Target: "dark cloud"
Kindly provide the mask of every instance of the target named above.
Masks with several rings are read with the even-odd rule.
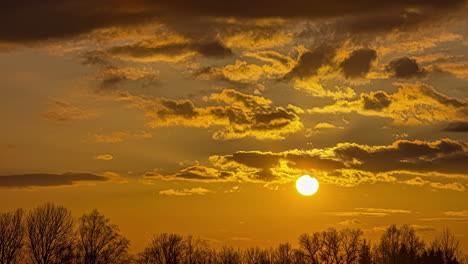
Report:
[[[232,55],[232,51],[228,48],[224,47],[221,43],[214,41],[215,42],[197,43],[197,42],[158,44],[159,43],[143,42],[129,45],[112,47],[106,51],[111,55],[116,55],[120,57],[137,60],[179,60],[176,58],[190,56],[192,52],[206,57],[217,58],[223,58]]]
[[[456,132],[468,132],[468,122],[451,122],[453,123],[449,123],[443,130],[443,131]]]
[[[56,122],[66,122],[78,120],[82,120],[91,119],[97,116],[96,112],[80,108],[67,101],[55,99],[50,101],[50,104],[49,108],[41,117],[46,120]]]
[[[153,68],[131,67],[124,67],[112,66],[110,63],[102,64],[98,63],[100,67],[96,74],[95,80],[99,82],[99,85],[96,93],[114,91],[119,88],[123,84],[128,84],[132,82],[137,82],[144,87],[157,84],[159,80],[159,72],[152,69]]]
[[[232,172],[224,171],[219,170],[203,166],[189,166],[172,175],[164,175],[157,172],[148,172],[143,175],[144,178],[149,179],[174,180],[183,180],[202,181],[206,182],[217,181],[224,181],[233,180],[229,178],[234,174]]]
[[[171,126],[177,125],[191,127],[222,127],[223,129],[215,131],[212,138],[223,140],[240,138],[248,136],[252,136],[258,139],[283,139],[284,135],[296,132],[303,128],[298,114],[304,112],[300,108],[290,105],[287,107],[273,107],[271,101],[259,96],[244,94],[231,89],[225,89],[220,93],[215,93],[204,98],[208,101],[215,102],[221,105],[216,106],[200,107],[196,107],[192,101],[186,100],[172,100],[164,98],[144,98],[128,95],[128,99],[135,102],[135,106],[145,111],[147,117],[151,120],[148,124],[152,127]]]
[[[465,165],[468,161],[468,146],[465,142],[454,141],[447,139],[431,142],[399,140],[388,146],[380,146],[372,147],[349,143],[340,144],[333,148],[329,149],[333,152],[333,156],[322,156],[316,151],[297,153],[292,152],[276,153],[248,152],[237,152],[232,155],[223,156],[223,158],[218,160],[217,165],[223,166],[230,163],[238,164],[256,168],[266,171],[280,165],[280,160],[285,160],[291,163],[293,168],[309,170],[311,169],[332,172],[330,176],[342,177],[342,173],[339,169],[352,169],[359,173],[366,172],[379,173],[402,170],[421,172],[462,173],[466,172]]]
[[[415,59],[413,59],[406,57],[401,57],[403,58],[398,58],[391,61],[387,66],[387,71],[388,71],[392,73],[394,77],[403,79],[407,79],[417,77],[422,77],[427,73],[422,69],[421,69]]]
[[[321,1],[291,0],[285,5],[284,1],[274,0],[267,3],[263,1],[241,0],[233,2],[210,0],[191,1],[187,0],[162,0],[158,1],[146,0],[125,1],[99,0],[47,0],[43,1],[29,0],[7,0],[2,2],[0,12],[0,40],[15,42],[21,42],[71,37],[83,33],[89,32],[95,29],[116,26],[134,25],[154,20],[169,20],[168,18],[181,18],[188,21],[195,17],[245,17],[252,18],[275,17],[295,17],[318,18],[345,16],[354,16],[366,14],[386,13],[390,10],[404,10],[408,8],[433,9],[440,10],[444,8],[460,6],[465,0],[399,0],[382,2],[371,0],[362,0],[350,2],[346,0],[338,0],[326,2]],[[381,24],[392,24],[384,19]]]
[[[421,85],[419,88],[422,94],[431,98],[443,105],[450,106],[455,108],[459,108],[464,109],[467,111],[466,109],[468,106],[468,101],[463,99],[461,100],[454,98],[449,97],[446,95],[439,92],[435,89],[432,87],[425,85]]]
[[[323,46],[311,52],[306,52],[301,55],[298,60],[296,65],[290,72],[286,74],[284,78],[287,79],[304,78],[316,75],[321,67],[325,65],[329,64],[335,55],[335,48],[328,46]]]
[[[95,51],[89,51],[84,53],[80,56],[82,59],[82,64],[85,65],[92,65],[105,66],[109,66],[110,64],[110,59],[108,55],[103,51],[99,51],[97,50]]]
[[[464,185],[466,181],[466,165],[468,161],[468,145],[464,142],[447,139],[431,142],[399,140],[390,145],[378,146],[369,146],[351,143],[342,143],[328,149],[292,150],[281,152],[238,151],[230,155],[215,155],[210,157],[213,168],[202,166],[191,166],[171,175],[163,175],[153,172],[145,174],[144,178],[154,178],[170,180],[237,181],[257,182],[270,184],[290,182],[305,174],[315,175],[321,182],[343,186],[353,186],[364,183],[393,182],[421,186],[427,185],[433,188],[457,190],[464,190]],[[414,180],[415,175],[418,180]]]
[[[361,98],[363,101],[363,108],[366,110],[372,110],[379,111],[387,107],[391,104],[391,96],[390,96],[386,93],[382,91],[377,91],[379,92],[375,92],[368,94],[363,94],[362,93]]]
[[[404,31],[409,30],[415,26],[425,21],[435,20],[435,17],[441,14],[435,10],[426,10],[426,12],[414,12],[406,10],[390,10],[388,12],[365,14],[364,15],[348,17],[339,21],[337,24],[337,30],[344,33],[348,32],[359,33],[374,33],[389,32],[396,29]]]
[[[21,188],[42,187],[65,186],[75,185],[76,184],[90,182],[105,182],[111,180],[105,176],[101,176],[88,173],[72,173],[56,174],[36,173],[34,174],[12,175],[8,175],[0,176],[0,188]]]
[[[466,173],[466,165],[468,162],[468,145],[463,142],[444,139],[434,142],[414,141],[398,140],[389,146],[379,147],[368,147],[355,144],[342,144],[334,149],[335,156],[350,167],[356,169],[373,172],[384,172],[398,170],[404,170],[422,172],[459,173]]]
[[[215,41],[211,42],[205,43],[200,43],[193,45],[193,49],[195,50],[200,54],[206,57],[217,58],[222,58],[233,55],[232,54],[232,50],[224,46],[219,42]]]
[[[155,111],[156,116],[160,119],[166,120],[172,116],[179,116],[187,119],[191,119],[199,115],[199,114],[195,108],[194,104],[190,101],[186,100],[177,101],[168,99],[161,99],[162,108]]]
[[[377,54],[375,50],[369,49],[359,49],[352,52],[349,57],[344,60],[340,65],[340,66],[344,73],[345,77],[349,78],[364,77],[370,70],[372,62],[377,58]]]

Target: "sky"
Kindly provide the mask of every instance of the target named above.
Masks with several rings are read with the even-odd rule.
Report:
[[[48,201],[67,206],[77,216],[96,208],[110,218],[132,242],[132,250],[140,251],[155,233],[168,232],[194,235],[218,245],[269,247],[285,241],[294,242],[300,234],[334,228],[360,228],[374,243],[389,224],[412,224],[422,238],[429,241],[446,227],[450,228],[468,252],[468,19],[468,3],[463,0],[401,0],[387,1],[365,0],[292,0],[250,1],[184,0],[5,0],[0,5],[0,121],[0,212],[20,207],[29,209]],[[296,191],[295,182],[301,175],[311,175],[321,184],[318,193],[304,197]]]

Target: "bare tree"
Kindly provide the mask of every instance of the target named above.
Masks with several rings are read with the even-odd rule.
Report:
[[[217,261],[216,263],[221,264],[241,264],[241,256],[238,251],[235,250],[231,247],[224,247],[218,252]]]
[[[270,264],[271,262],[271,258],[269,252],[265,250],[263,250],[259,248],[248,248],[242,252],[242,263],[247,264]]]
[[[318,254],[321,247],[320,234],[318,233],[314,233],[313,235],[307,234],[302,234],[299,238],[299,244],[301,249],[304,253],[304,257],[306,261],[306,263],[313,264],[319,264],[319,258]]]
[[[72,257],[73,245],[73,220],[70,211],[62,206],[58,206],[49,203],[31,210],[26,218],[27,240],[27,246],[28,254],[32,262],[38,264],[57,264],[68,263]]]
[[[342,238],[340,233],[335,228],[331,228],[321,233],[321,244],[322,246],[319,252],[320,258],[323,262],[321,263],[328,264],[341,264],[343,260],[342,245],[341,247],[342,242]]]
[[[361,244],[361,237],[363,233],[361,230],[357,229],[345,229],[340,231],[343,253],[343,260],[345,264],[351,264],[356,263],[359,257],[359,252]]]
[[[460,253],[460,243],[451,232],[448,228],[445,228],[442,234],[433,241],[432,248],[436,251],[440,251],[443,257],[445,263],[451,263],[455,261]]]
[[[295,253],[290,243],[283,243],[279,245],[276,251],[274,264],[275,263],[280,264],[290,264],[294,263],[295,255]]]
[[[142,262],[150,264],[177,264],[182,263],[182,257],[184,248],[183,239],[181,236],[174,234],[170,234],[164,233],[162,234],[155,235],[149,247],[145,249],[142,255]]]
[[[414,228],[409,225],[403,225],[400,229],[401,236],[400,261],[401,262],[415,263],[417,261],[417,257],[424,251],[424,243],[416,234]],[[406,254],[402,254],[404,251],[405,248]]]
[[[129,241],[121,235],[117,226],[110,224],[110,220],[96,210],[94,210],[89,214],[84,214],[79,220],[78,236],[79,236],[78,246],[81,260],[83,264],[98,264],[117,263],[120,259],[124,257],[127,252],[129,244]]]
[[[211,263],[210,258],[212,253],[209,249],[206,241],[199,239],[195,239],[191,236],[187,236],[183,241],[184,245],[183,264],[200,264]]]
[[[7,264],[14,263],[18,259],[19,253],[23,245],[24,232],[23,217],[24,214],[22,209],[18,209],[14,212],[8,212],[0,214],[0,264]]]
[[[380,262],[384,264],[398,264],[398,257],[400,252],[401,238],[401,232],[395,225],[391,225],[385,232],[381,237],[377,252],[378,251]]]
[[[372,256],[370,244],[364,239],[361,244],[361,245],[359,253],[359,258],[358,263],[361,264],[372,264]]]

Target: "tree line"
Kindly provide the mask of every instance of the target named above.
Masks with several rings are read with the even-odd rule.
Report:
[[[468,264],[467,257],[462,255],[459,242],[451,232],[447,229],[431,243],[428,244],[418,237],[414,229],[408,225],[398,227],[394,225],[387,228],[377,243],[373,244],[363,238],[363,232],[358,229],[339,229],[331,228],[325,231],[301,235],[298,239],[298,246],[294,247],[289,243],[283,243],[273,248],[258,248],[236,249],[232,247],[211,248],[206,240],[175,234],[156,234],[144,250],[136,254],[129,254],[130,241],[123,236],[116,225],[110,223],[109,219],[96,210],[83,215],[75,221],[67,208],[49,203],[26,212],[20,208],[13,212],[0,213],[0,264]]]

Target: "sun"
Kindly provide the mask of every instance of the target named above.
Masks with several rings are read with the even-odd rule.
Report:
[[[296,187],[298,192],[303,195],[308,196],[315,194],[318,190],[319,186],[319,183],[316,178],[313,178],[308,175],[304,175],[297,179],[296,183]]]

